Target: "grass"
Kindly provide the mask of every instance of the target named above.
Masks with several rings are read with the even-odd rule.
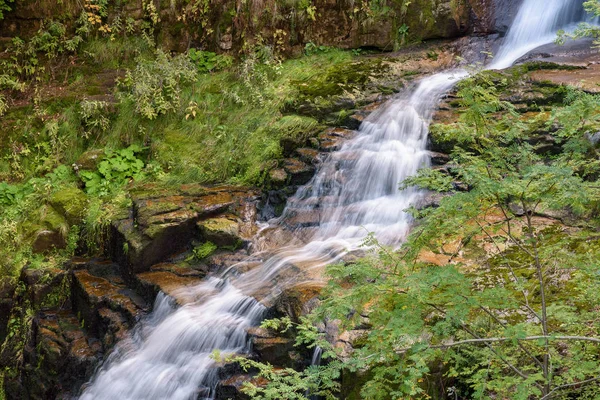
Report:
[[[105,224],[129,203],[125,191],[102,197],[88,195],[88,206],[75,231],[47,203],[53,192],[80,185],[73,172],[59,178],[48,175],[58,167],[73,165],[84,152],[93,149],[121,149],[135,143],[147,149],[145,162],[158,163],[163,172],[159,175],[163,186],[194,182],[262,185],[268,169],[274,167],[282,158],[281,139],[305,141],[320,130],[321,124],[311,117],[284,114],[281,110],[300,96],[302,85],[313,83],[322,71],[352,63],[355,58],[351,53],[337,50],[287,61],[249,59],[225,71],[198,75],[196,81],[179,86],[179,102],[174,110],[153,120],[148,120],[136,112],[135,100],[118,94],[123,91],[98,81],[98,75],[117,70],[134,67],[136,57],[153,58],[152,54],[141,39],[129,38],[112,42],[100,39],[88,41],[78,54],[79,63],[54,81],[39,85],[39,94],[33,103],[13,107],[0,122],[0,181],[11,182],[21,189],[29,187],[29,194],[20,201],[0,207],[0,279],[15,279],[24,265],[40,268],[59,266],[72,255],[73,248],[42,255],[33,253],[31,247],[35,231],[42,228],[59,229],[67,239],[84,243],[83,248],[93,252],[101,251],[102,244],[93,241],[102,235]],[[111,121],[107,129],[86,130],[82,120],[80,101],[96,94],[112,99],[104,115]],[[79,238],[69,238],[74,231]]]

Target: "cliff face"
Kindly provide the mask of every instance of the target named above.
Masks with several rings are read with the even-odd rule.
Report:
[[[154,24],[155,38],[164,49],[181,52],[191,46],[222,52],[238,52],[246,46],[257,42],[275,46],[287,53],[298,52],[306,43],[347,48],[372,47],[388,51],[407,41],[457,37],[470,33],[482,34],[505,30],[520,0],[414,0],[407,6],[400,0],[376,3],[363,0],[316,0],[312,1],[278,0],[205,0],[183,1],[118,0],[109,2],[107,16],[103,16],[103,23],[110,25],[116,19],[134,21],[137,25]],[[16,3],[12,12],[7,13],[0,25],[0,36],[6,38],[17,36],[26,37],[37,31],[44,20],[55,19],[72,26],[84,10],[81,2],[70,0],[59,2],[48,0],[24,0]],[[158,21],[152,21],[154,16],[160,17]]]

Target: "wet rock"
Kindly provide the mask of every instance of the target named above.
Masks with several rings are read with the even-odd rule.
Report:
[[[444,165],[450,161],[450,157],[448,154],[437,152],[430,151],[429,154],[431,161],[434,166],[440,165]]]
[[[428,208],[435,208],[439,207],[441,200],[446,197],[452,194],[446,193],[433,192],[429,192],[422,197],[418,204],[415,204],[415,208],[418,210],[422,210]]]
[[[98,360],[100,355],[98,346],[90,345],[85,332],[81,330],[77,318],[68,311],[47,311],[38,313],[31,322],[31,327],[23,348],[23,364],[17,377],[11,378],[5,384],[6,393],[9,398],[48,399],[57,398],[72,388],[78,387],[90,377]]]
[[[302,185],[308,182],[312,177],[314,175],[315,169],[312,165],[309,165],[297,159],[292,158],[288,158],[283,161],[283,168],[290,178],[288,182],[292,185]]]
[[[249,382],[257,386],[265,386],[268,382],[263,378],[258,378],[250,374],[239,374],[224,380],[221,380],[217,386],[215,397],[216,400],[248,400],[251,398],[242,392],[242,390],[244,383]]]
[[[173,298],[179,305],[183,305],[195,300],[193,294],[185,290],[185,286],[193,286],[200,283],[202,276],[198,275],[194,276],[192,275],[184,276],[178,275],[172,272],[162,270],[156,270],[137,274],[136,278],[139,283],[140,290],[144,295],[146,299],[154,299],[160,291]]]
[[[319,158],[320,154],[317,149],[311,148],[300,148],[295,150],[295,151],[298,156],[300,160],[308,164],[316,165],[320,162]]]
[[[283,367],[290,366],[291,361],[290,358],[290,354],[294,349],[294,339],[274,336],[270,337],[251,337],[252,345],[253,350],[261,361],[270,363],[271,365]]]
[[[72,288],[73,304],[74,311],[80,315],[83,321],[84,326],[99,337],[101,331],[107,329],[101,325],[102,319],[98,311],[103,308],[108,308],[122,314],[129,327],[133,326],[137,319],[145,310],[147,306],[143,300],[128,290],[124,285],[106,278],[99,277],[92,275],[88,270],[78,270],[73,272],[73,284]]]
[[[280,315],[286,315],[292,318],[292,321],[299,322],[301,316],[308,314],[316,304],[314,300],[318,299],[324,285],[322,282],[309,282],[296,285],[283,291],[283,292],[274,303],[273,307],[274,311]]]

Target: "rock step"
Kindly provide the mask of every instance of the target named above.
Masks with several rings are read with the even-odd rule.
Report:
[[[24,349],[24,356],[27,361],[26,368],[31,367],[26,373],[26,380],[29,392],[29,398],[54,398],[55,394],[66,388],[74,388],[78,387],[90,378],[104,350],[100,341],[88,337],[81,327],[78,318],[69,311],[45,311],[37,314],[32,323],[32,333]]]
[[[109,331],[113,328],[105,326],[105,323],[114,324],[122,320],[128,329],[132,327],[142,314],[148,311],[149,307],[147,301],[125,285],[120,275],[120,268],[117,264],[93,262],[87,265],[87,269],[78,269],[73,271],[72,292],[73,311],[80,317],[82,325],[91,333],[99,337],[105,332]],[[101,309],[107,309],[119,314],[121,318],[112,317],[108,322],[106,312],[101,315]]]
[[[196,275],[191,274],[187,275],[180,275],[172,271],[164,269],[157,269],[153,266],[150,271],[137,274],[136,279],[140,290],[146,298],[155,298],[159,292],[163,292],[175,300],[178,305],[183,305],[194,301],[195,299],[185,288],[189,286],[193,286],[202,282],[203,275],[200,274]]]

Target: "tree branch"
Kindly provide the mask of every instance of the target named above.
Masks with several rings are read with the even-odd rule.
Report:
[[[468,339],[436,346],[430,346],[430,348],[439,348],[443,349],[453,347],[469,344],[500,342],[510,341],[515,340],[519,341],[546,340],[555,340],[578,341],[587,341],[600,344],[600,338],[581,336],[553,336],[537,335],[535,336],[529,336],[521,338],[504,338],[500,337]]]

